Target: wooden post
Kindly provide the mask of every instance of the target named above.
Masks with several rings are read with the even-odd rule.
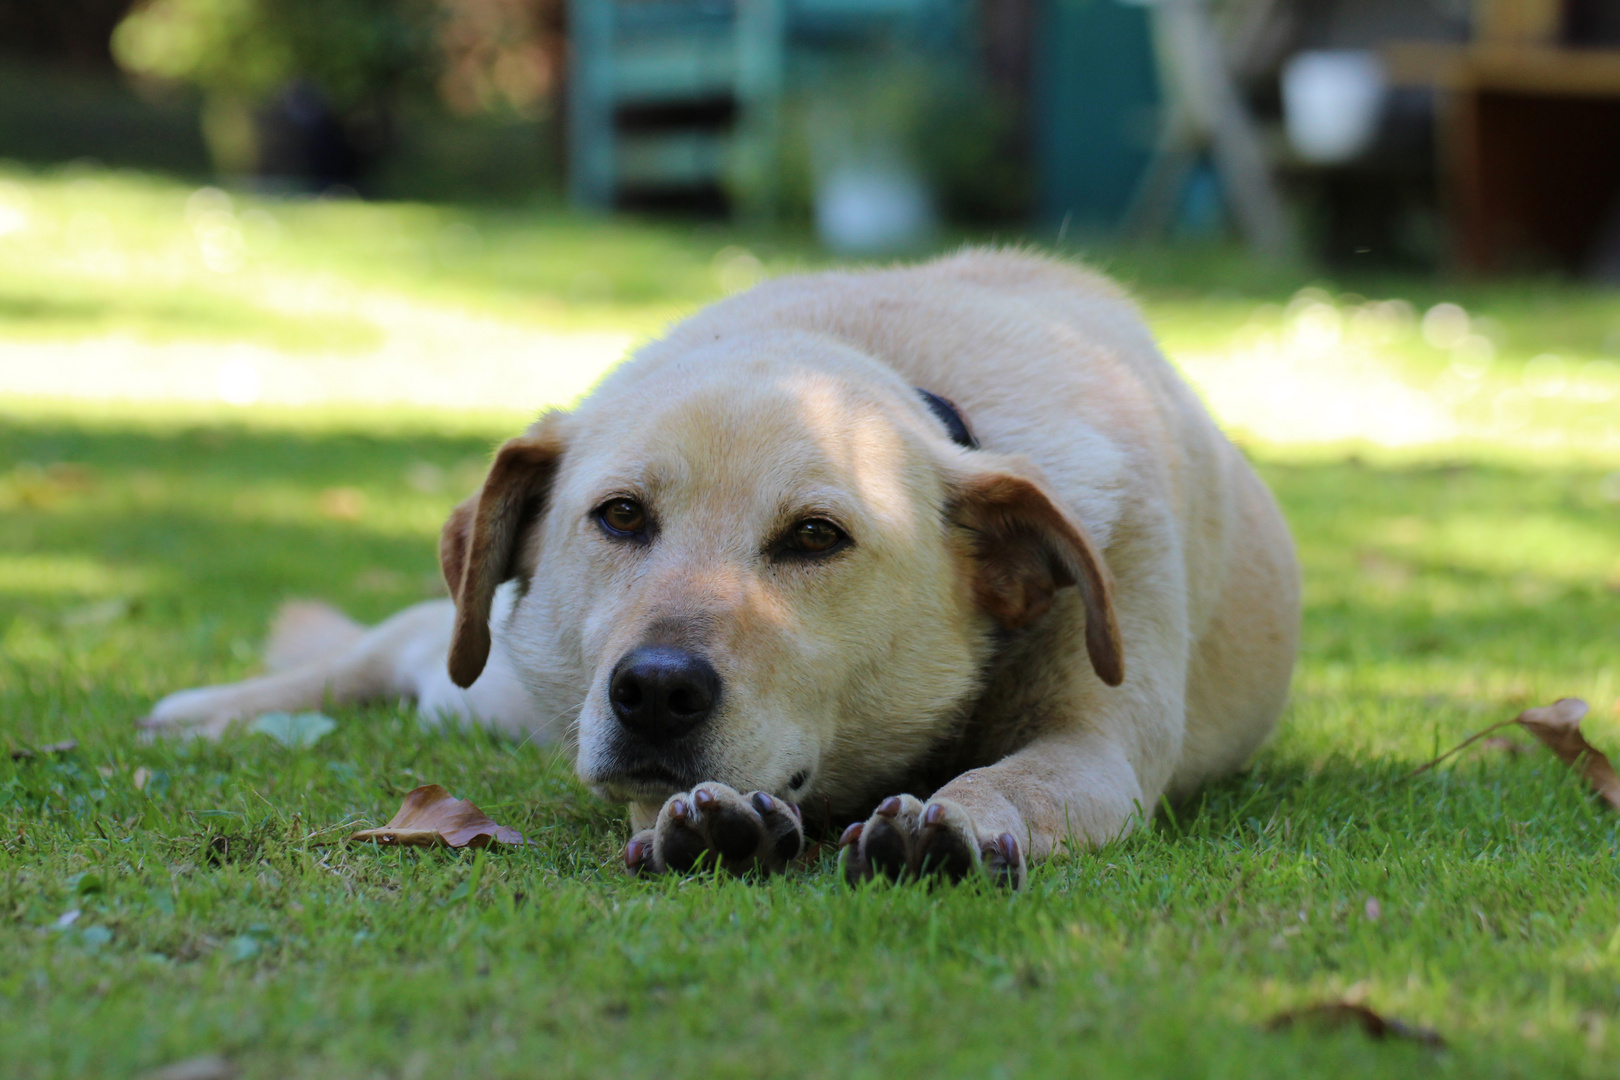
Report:
[[[1144,238],[1161,237],[1171,224],[1188,175],[1203,152],[1209,151],[1231,210],[1250,248],[1263,257],[1285,261],[1298,254],[1294,231],[1278,193],[1252,120],[1239,95],[1204,0],[1147,0],[1152,4],[1155,41],[1165,102],[1165,113],[1158,147],[1126,217],[1126,232]]]

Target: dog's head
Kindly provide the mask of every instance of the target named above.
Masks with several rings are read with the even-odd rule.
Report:
[[[836,802],[915,763],[966,720],[998,627],[1019,628],[1038,620],[1065,586],[1080,585],[1091,662],[1102,680],[1117,685],[1123,674],[1108,571],[1080,525],[1057,505],[1027,461],[958,447],[922,398],[884,366],[818,337],[780,335],[645,357],[614,375],[573,414],[551,414],[500,449],[481,492],[458,508],[445,527],[440,556],[458,611],[449,669],[458,685],[469,686],[483,669],[490,646],[489,615],[495,587],[516,577],[520,594],[504,632],[519,673],[547,700],[584,699],[577,718],[578,770],[585,781],[609,797],[651,804],[706,779],[801,800],[813,792]]]

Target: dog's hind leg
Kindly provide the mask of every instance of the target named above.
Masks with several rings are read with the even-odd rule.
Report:
[[[218,737],[230,724],[268,712],[318,709],[327,703],[343,705],[390,697],[415,697],[413,685],[401,677],[399,658],[407,652],[418,652],[424,643],[438,641],[442,667],[455,607],[443,600],[414,605],[352,639],[346,646],[310,657],[311,647],[333,640],[330,634],[319,633],[302,642],[284,633],[273,634],[271,655],[285,663],[302,655],[307,658],[264,675],[234,683],[179,691],[159,701],[141,726],[161,734]]]
[[[158,702],[141,726],[157,734],[216,738],[233,723],[269,712],[318,709],[327,704],[343,705],[390,698],[416,702],[431,719],[456,718],[520,729],[527,712],[524,695],[501,649],[493,650],[489,670],[465,692],[451,685],[445,668],[456,608],[448,599],[417,604],[366,630],[335,611],[312,606],[283,615],[271,637],[271,673],[236,683],[179,691]],[[289,667],[273,668],[278,659]]]
[[[369,629],[330,605],[315,601],[291,601],[282,606],[272,620],[264,651],[265,669],[271,673],[284,672],[324,658],[336,656],[346,651],[363,637]]]

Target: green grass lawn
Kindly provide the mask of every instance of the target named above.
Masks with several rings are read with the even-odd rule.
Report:
[[[117,339],[153,349],[251,346],[288,363],[361,361],[378,343],[377,298],[531,334],[653,333],[667,318],[766,272],[820,261],[802,240],[740,236],[711,227],[582,222],[542,206],[529,211],[233,200],[243,247],[214,270],[192,193],[146,177],[8,173],[0,184],[0,254],[0,749],[78,739],[74,752],[0,763],[0,1075],[111,1078],[218,1053],[249,1078],[741,1076],[1614,1076],[1620,1068],[1620,825],[1548,753],[1483,749],[1408,782],[1411,768],[1476,729],[1562,695],[1586,697],[1592,741],[1620,750],[1620,449],[1616,442],[1620,299],[1547,280],[1472,284],[1389,278],[1325,281],[1249,266],[1229,252],[1101,254],[1133,284],[1173,353],[1203,356],[1211,400],[1233,400],[1227,360],[1267,333],[1305,349],[1335,311],[1347,342],[1366,298],[1463,304],[1491,357],[1395,325],[1364,369],[1445,402],[1457,430],[1412,440],[1285,441],[1258,416],[1245,442],[1284,506],[1302,550],[1307,604],[1302,660],[1284,727],[1249,770],[1108,849],[1039,866],[1026,892],[841,886],[828,853],[772,882],[626,879],[617,862],[628,827],[547,748],[461,732],[425,732],[401,709],[337,710],[338,730],[307,750],[241,732],[218,744],[139,744],[132,721],[167,690],[250,674],[267,617],[287,597],[320,596],[370,620],[437,590],[434,540],[444,513],[474,482],[491,446],[544,401],[489,402],[485,408],[103,401],[81,386],[48,400],[8,393],[8,357]],[[382,823],[411,787],[436,781],[539,840],[536,849],[477,854],[360,849],[337,842],[358,823]],[[1446,1049],[1317,1029],[1264,1030],[1278,1011],[1346,996],[1443,1035]],[[307,279],[346,301],[302,312],[277,291]]]

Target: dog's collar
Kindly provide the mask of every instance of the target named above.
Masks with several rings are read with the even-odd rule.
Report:
[[[980,449],[980,444],[955,405],[947,399],[922,388],[915,388],[933,415],[942,423],[953,442],[967,449]]]

